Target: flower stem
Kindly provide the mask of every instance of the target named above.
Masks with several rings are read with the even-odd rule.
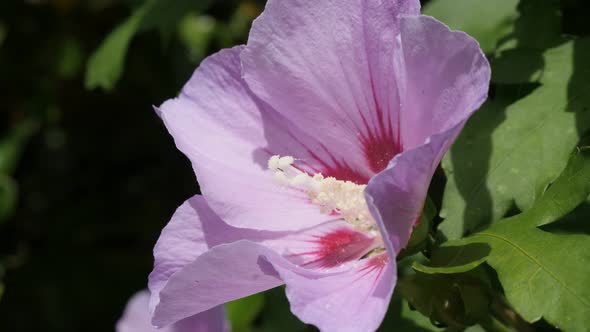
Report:
[[[490,319],[489,319],[484,322],[480,322],[480,325],[488,332],[513,332],[513,330],[494,317],[490,317]]]
[[[492,309],[494,316],[498,317],[503,321],[507,323],[512,327],[514,331],[523,332],[533,332],[531,325],[527,322],[515,311],[508,305],[501,296],[496,295],[493,300],[491,309]]]

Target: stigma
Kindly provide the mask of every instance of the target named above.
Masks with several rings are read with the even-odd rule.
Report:
[[[321,213],[329,215],[338,215],[346,222],[359,230],[373,233],[377,233],[377,227],[370,213],[364,195],[364,191],[367,185],[360,185],[350,181],[339,180],[333,177],[326,177],[320,173],[310,175],[292,166],[296,159],[291,156],[284,156],[274,155],[268,161],[268,169],[274,172],[275,181],[280,185],[294,188],[305,192],[312,203],[319,206]]]

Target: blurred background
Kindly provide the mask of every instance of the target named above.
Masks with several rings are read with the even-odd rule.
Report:
[[[264,8],[264,0],[146,0],[0,0],[0,331],[112,331],[129,297],[145,286],[152,267],[152,248],[172,213],[185,200],[199,191],[189,163],[177,149],[151,107],[175,95],[202,59],[216,50],[245,42],[251,22]],[[237,331],[314,331],[291,316],[282,291],[278,289],[234,304],[228,309]],[[395,324],[386,321],[383,331],[394,325],[397,331],[421,330],[415,326],[411,329],[397,319]],[[564,24],[572,24],[580,31],[588,27],[584,19],[574,17]],[[563,13],[576,11],[576,1],[561,1]],[[391,315],[403,310],[395,301]]]
[[[145,286],[153,263],[152,250],[161,230],[173,212],[185,200],[199,191],[189,163],[177,149],[152,107],[175,95],[203,57],[216,50],[244,42],[252,19],[262,10],[264,3],[252,1],[165,1],[53,0],[45,1],[1,0],[0,5],[0,272],[2,283],[0,305],[0,331],[112,331],[129,297]],[[92,58],[107,36],[105,55]],[[86,66],[94,60],[93,68]]]

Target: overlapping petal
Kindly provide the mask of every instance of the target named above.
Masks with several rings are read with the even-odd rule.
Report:
[[[319,141],[304,134],[283,117],[253,95],[241,78],[239,54],[243,47],[236,47],[218,53],[206,59],[200,66],[184,88],[180,96],[164,103],[159,109],[159,114],[175,140],[177,147],[189,157],[193,164],[202,192],[206,197],[211,207],[227,223],[240,227],[271,230],[296,230],[316,225],[330,219],[319,213],[318,207],[308,203],[308,197],[304,193],[279,186],[273,179],[273,174],[267,170],[267,160],[274,154],[297,156],[297,166],[312,173],[332,169],[345,173],[347,168],[337,163]]]
[[[202,196],[194,196],[179,207],[162,233],[154,249],[154,268],[149,277],[149,287],[152,294],[150,302],[150,310],[154,311],[159,301],[159,294],[172,275],[191,263],[205,252],[217,245],[234,242],[246,238],[256,241],[281,237],[284,234],[269,232],[240,229],[232,227],[223,222],[211,209]]]
[[[279,263],[289,264],[288,262],[273,251],[261,245],[245,240],[217,246],[203,254],[170,277],[165,287],[159,293],[160,302],[156,307],[152,319],[152,323],[159,327],[168,325],[221,304],[243,297],[270,289],[283,284],[283,282],[268,260],[273,260]]]
[[[323,331],[372,331],[377,329],[386,313],[396,280],[395,270],[395,263],[391,265],[385,253],[360,261],[352,268],[344,272],[313,279],[288,269],[277,267],[278,272],[287,284],[287,296],[291,304],[291,311],[303,321],[317,326]]]
[[[400,39],[404,56],[401,67],[396,72],[399,76],[398,80],[405,83],[401,90],[402,136],[408,149],[395,157],[385,170],[371,179],[366,191],[366,196],[373,216],[379,224],[383,233],[389,235],[391,248],[396,254],[405,247],[415,224],[420,216],[431,178],[439,162],[459,133],[465,122],[474,111],[479,108],[487,96],[490,73],[489,64],[475,40],[464,33],[450,30],[447,26],[427,16],[402,17]]]
[[[365,192],[367,202],[373,216],[377,222],[384,237],[385,243],[389,251],[397,254],[405,247],[411,235],[414,226],[419,220],[432,176],[440,160],[461,129],[463,122],[450,130],[443,133],[432,136],[428,143],[400,154],[394,158],[386,170],[372,178]]]
[[[400,86],[402,140],[406,149],[422,145],[429,136],[449,130],[457,124],[466,120],[486,100],[490,76],[490,68],[487,60],[476,41],[464,32],[452,31],[444,24],[428,16],[403,16],[400,21],[400,41],[403,52],[401,60],[396,62],[398,66],[394,71]]]
[[[348,271],[357,260],[375,247],[376,238],[357,231],[342,221],[335,220],[298,232],[275,232],[236,228],[225,223],[212,211],[202,196],[195,196],[180,206],[163,231],[154,250],[155,261],[154,268],[149,278],[149,287],[151,291],[150,309],[154,314],[154,324],[164,326],[227,302],[284,284],[272,265],[277,265],[300,271],[302,276],[316,277]]]
[[[352,168],[373,174],[382,170],[393,156],[402,149],[399,137],[400,133],[398,84],[394,74],[396,60],[400,57],[395,38],[399,33],[399,14],[418,15],[420,3],[414,0],[346,0],[332,1],[298,0],[288,1],[270,0],[262,14],[253,24],[247,45],[242,55],[245,79],[256,95],[260,97],[304,131],[321,140],[335,156],[348,162]]]

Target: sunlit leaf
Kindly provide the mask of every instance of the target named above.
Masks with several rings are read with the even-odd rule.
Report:
[[[520,0],[517,7],[518,15],[516,19],[501,39],[498,46],[500,50],[515,48],[521,48],[542,50],[556,46],[565,41],[561,30],[562,26],[561,0],[546,0],[542,1],[534,0]],[[490,2],[491,5],[496,2]]]
[[[484,243],[493,248],[486,262],[495,269],[509,301],[526,320],[533,322],[543,318],[564,331],[587,331],[590,326],[590,287],[590,236],[573,234],[565,235],[548,233],[528,225],[524,222],[509,219],[498,223],[488,229],[465,239],[452,241],[456,244]]]
[[[590,200],[587,200],[564,217],[556,221],[546,225],[541,226],[540,228],[546,231],[557,234],[583,234],[590,235]]]
[[[453,29],[463,31],[474,37],[480,44],[484,52],[490,52],[494,50],[499,39],[504,36],[510,31],[511,25],[515,20],[517,16],[517,9],[518,0],[497,0],[493,1],[483,0],[433,0],[423,9],[423,13],[434,17],[448,25]]]
[[[536,200],[532,207],[523,214],[533,223],[538,226],[547,224],[556,221],[570,212],[586,199],[590,193],[590,150],[587,146],[575,151],[572,155],[565,169],[543,194],[540,198]]]
[[[590,192],[590,152],[587,148],[574,151],[562,174],[534,204],[531,209],[512,217],[500,221],[485,230],[463,239],[447,242],[446,245],[454,247],[484,245],[492,248],[486,256],[487,263],[495,269],[508,300],[523,317],[531,323],[543,318],[564,331],[587,331],[590,327],[590,287],[590,236],[583,234],[566,233],[556,234],[539,229],[537,225],[548,224],[567,214],[583,203]],[[473,261],[473,253],[467,249],[455,253],[453,261]]]
[[[492,82],[511,84],[529,82],[537,82],[542,76],[545,66],[543,53],[546,49],[557,46],[567,41],[562,32],[562,25],[563,19],[561,11],[561,0],[547,0],[542,2],[535,0],[520,0],[518,7],[519,15],[509,31],[501,40],[495,53],[491,59],[492,69]]]
[[[450,152],[445,157],[442,165],[449,179],[444,194],[441,216],[446,219],[439,227],[448,238],[458,238],[504,216],[514,206],[523,211],[528,209],[565,167],[571,151],[590,128],[590,96],[587,92],[590,87],[590,66],[587,60],[590,56],[590,38],[572,41],[544,53],[543,60],[545,67],[538,85],[499,86],[492,92],[489,100],[468,123]]]
[[[436,250],[434,252],[427,266],[416,261],[412,266],[415,270],[428,274],[434,274],[438,273],[445,274],[450,274],[466,272],[472,270],[481,264],[484,263],[490,251],[490,247],[484,244],[476,243],[462,246],[444,245]]]

